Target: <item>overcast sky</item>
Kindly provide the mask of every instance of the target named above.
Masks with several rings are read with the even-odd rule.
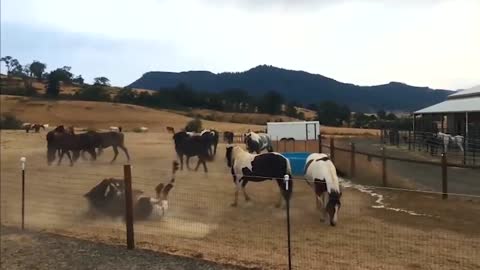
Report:
[[[94,0],[1,0],[1,54],[14,56],[23,64],[36,60],[47,63],[48,69],[69,65],[74,74],[81,74],[88,81],[97,76],[107,76],[115,86],[127,85],[148,71],[169,71],[208,70],[213,72],[242,71],[263,64],[321,74],[340,81],[363,85],[380,84],[397,81],[419,86],[448,89],[468,88],[480,83],[480,0],[341,0],[335,1],[317,0]]]

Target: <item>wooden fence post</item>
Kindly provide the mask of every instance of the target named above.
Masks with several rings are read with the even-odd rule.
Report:
[[[330,160],[331,158],[332,162],[335,162],[335,153],[334,149],[335,147],[334,142],[334,138],[332,137],[330,137]]]
[[[318,153],[322,153],[322,139],[321,135],[318,135]]]
[[[410,152],[411,148],[411,132],[412,131],[408,130],[408,149]]]
[[[352,142],[351,145],[351,150],[350,155],[351,153],[350,162],[350,177],[352,177],[352,179],[355,175],[355,143]]]
[[[133,207],[132,188],[131,165],[124,165],[124,172],[125,192],[126,222],[126,226],[127,248],[130,249],[134,249],[134,238],[133,215]]]
[[[447,168],[447,158],[446,153],[442,153],[441,167],[442,169],[442,197],[443,199],[447,199],[448,197],[448,187]]]
[[[382,183],[385,188],[387,185],[387,179],[386,162],[387,162],[386,155],[386,148],[384,147],[382,147]]]

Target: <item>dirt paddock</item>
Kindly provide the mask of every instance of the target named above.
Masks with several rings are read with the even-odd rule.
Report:
[[[372,208],[376,201],[372,196],[355,188],[344,188],[338,227],[330,227],[320,221],[320,214],[315,208],[313,193],[303,181],[294,181],[294,190],[291,206],[292,234],[292,260],[295,269],[480,269],[480,206],[477,202],[452,198],[447,201],[439,200],[437,195],[410,192],[380,191],[390,206],[426,214],[428,216],[415,216],[406,213]],[[274,182],[251,183],[246,187],[254,202],[246,204],[242,199],[238,208],[231,207],[234,187],[224,159],[225,146],[221,144],[214,162],[208,163],[209,173],[180,171],[169,201],[170,209],[164,219],[135,223],[135,239],[137,247],[259,269],[286,269],[287,240],[285,210],[273,206],[279,194]],[[19,159],[23,156],[27,157],[25,227],[34,230],[42,230],[72,237],[114,244],[123,244],[125,240],[124,226],[121,221],[106,219],[89,219],[85,217],[86,203],[82,195],[102,179],[108,177],[122,177],[125,158],[121,152],[116,163],[111,165],[112,150],[107,148],[97,162],[81,161],[71,168],[66,161],[60,166],[47,166],[45,158],[46,149],[45,132],[40,134],[11,131],[1,131],[1,220],[3,225],[20,226],[21,175]],[[152,196],[156,183],[169,181],[171,162],[175,157],[171,136],[165,133],[126,133],[126,144],[132,156],[133,186]],[[191,159],[192,167],[197,159]]]

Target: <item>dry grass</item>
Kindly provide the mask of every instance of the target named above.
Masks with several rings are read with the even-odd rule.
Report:
[[[221,112],[212,110],[204,109],[195,109],[190,112],[184,112],[180,111],[177,113],[186,115],[197,116],[210,120],[222,122],[245,123],[253,124],[258,125],[264,125],[268,122],[276,122],[299,121],[298,119],[286,116],[280,115],[275,115],[256,113],[241,113]]]
[[[166,126],[171,126],[177,129],[182,129],[191,118],[185,116],[170,112],[133,105],[121,104],[104,102],[70,101],[61,100],[59,101],[36,99],[16,96],[0,95],[1,109],[1,113],[12,113],[19,119],[25,122],[49,123],[51,125],[72,125],[77,127],[103,129],[113,126],[121,126],[128,130],[143,126],[148,127],[150,131],[165,131]],[[251,128],[253,130],[265,128],[262,126],[208,121],[204,120],[203,125],[207,128],[214,128],[220,131],[229,130],[235,132],[244,132]]]
[[[344,188],[339,223],[335,229],[321,223],[319,211],[315,209],[315,203],[312,190],[302,180],[294,183],[291,210],[293,269],[480,269],[479,205],[473,202],[445,201],[415,193],[387,193],[395,206],[432,214],[439,217],[419,217],[370,207],[373,202],[369,196],[354,189]],[[168,215],[164,219],[135,223],[135,236],[137,247],[206,259],[224,263],[231,263],[263,269],[286,269],[286,239],[285,210],[273,208],[273,204],[278,196],[278,189],[275,183],[249,183],[247,189],[253,200],[249,205],[242,199],[238,208],[229,207],[233,199],[233,185],[231,176],[223,158],[225,145],[221,144],[215,161],[208,163],[210,173],[182,171],[178,173],[175,188],[170,194]],[[18,162],[20,156],[27,156],[26,225],[28,229],[39,229],[80,238],[124,245],[124,223],[105,219],[90,220],[83,216],[86,204],[81,196],[104,177],[121,176],[124,156],[120,155],[117,164],[108,164],[113,152],[109,149],[95,162],[81,161],[73,167],[66,165],[49,167],[45,163],[45,133],[38,134],[15,131],[1,131],[2,164],[1,177],[1,224],[18,226],[20,219],[20,189]],[[141,189],[151,196],[155,184],[169,180],[171,162],[175,155],[170,135],[163,133],[151,133],[141,134],[126,132],[126,143],[132,156],[134,188]]]
[[[337,127],[321,126],[321,131],[322,135],[328,135],[349,136],[380,136],[380,130],[374,129],[349,128],[345,127]]]
[[[297,113],[299,113],[303,112],[306,120],[312,120],[316,118],[316,113],[315,111],[300,107],[296,107],[297,111]]]

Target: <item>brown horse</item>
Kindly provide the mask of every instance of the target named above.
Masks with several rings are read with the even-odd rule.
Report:
[[[44,131],[45,130],[45,126],[40,124],[26,124],[23,126],[26,132],[29,133],[30,130],[34,130],[36,132],[34,133],[39,133],[39,132],[42,127]]]
[[[95,141],[96,138],[90,134],[86,133],[80,134],[74,134],[71,130],[67,131],[63,126],[60,126],[51,131],[47,133],[47,161],[49,165],[55,160],[57,152],[60,151],[59,159],[57,165],[60,165],[64,155],[66,153],[70,161],[70,165],[73,166],[74,161],[78,159],[80,151],[85,151],[89,152],[93,160],[97,159],[96,158],[95,147],[96,142]],[[73,154],[73,160],[70,153],[71,151]]]

